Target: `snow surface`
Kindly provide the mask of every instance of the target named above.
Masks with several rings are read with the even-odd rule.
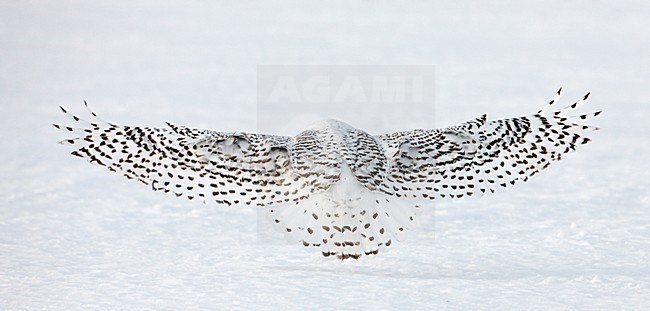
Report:
[[[33,2],[3,0],[0,4],[0,172],[0,309],[299,309],[336,308],[417,309],[650,309],[650,108],[650,7],[646,1],[577,1],[477,3],[466,1],[440,3],[369,1],[275,1],[216,3],[145,1],[104,4],[86,1]],[[50,124],[63,121],[58,104],[82,113],[84,98],[106,119],[123,124],[162,126],[164,120],[200,128],[255,131],[259,118],[280,118],[291,111],[259,116],[256,107],[256,66],[282,64],[435,65],[435,126],[451,125],[486,113],[495,118],[535,113],[560,85],[565,85],[567,102],[593,90],[588,110],[604,109],[594,141],[530,182],[494,196],[438,204],[421,215],[419,229],[388,253],[358,261],[338,262],[281,242],[268,243],[267,232],[258,230],[258,212],[251,209],[232,209],[198,204],[165,196],[72,157],[54,141],[64,138]],[[363,121],[364,105],[350,107],[348,122]],[[410,118],[398,127],[412,128]]]

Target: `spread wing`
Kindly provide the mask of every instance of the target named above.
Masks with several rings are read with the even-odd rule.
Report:
[[[460,198],[466,196],[479,195],[526,181],[583,144],[589,143],[590,139],[585,136],[585,132],[598,129],[583,123],[587,119],[600,115],[600,111],[591,114],[575,115],[571,113],[588,101],[589,94],[585,95],[582,99],[563,109],[554,109],[561,93],[561,88],[546,107],[536,114],[515,118],[488,121],[485,115],[474,120],[449,128],[433,130],[417,130],[376,136],[383,142],[390,164],[383,191],[399,197],[436,199],[441,198]]]
[[[53,125],[59,129],[73,133],[78,136],[59,142],[73,147],[72,155],[80,157],[150,186],[153,190],[162,191],[195,200],[223,205],[244,205],[263,206],[282,203],[297,203],[308,198],[312,194],[326,190],[339,176],[340,164],[328,155],[313,150],[321,150],[317,133],[306,131],[293,138],[289,137],[246,133],[228,133],[193,129],[168,124],[167,128],[157,128],[134,126],[121,126],[103,121],[90,111],[95,120],[88,122],[60,108],[72,120],[74,126]]]

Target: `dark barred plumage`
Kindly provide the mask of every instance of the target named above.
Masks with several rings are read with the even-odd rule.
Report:
[[[391,246],[413,227],[414,218],[420,206],[432,200],[480,195],[526,181],[590,140],[583,133],[597,128],[583,123],[601,112],[578,115],[571,114],[588,100],[589,95],[563,109],[554,109],[561,94],[561,88],[547,106],[535,114],[522,117],[488,121],[486,115],[462,124],[444,129],[407,131],[375,136],[336,120],[328,120],[293,137],[245,133],[230,133],[193,129],[168,124],[166,128],[120,126],[100,120],[89,108],[93,121],[86,121],[61,109],[71,119],[74,126],[53,125],[60,129],[77,135],[60,143],[73,146],[72,154],[149,185],[152,189],[203,202],[225,205],[266,207],[270,218],[282,232],[306,247],[319,249],[323,255],[345,259],[374,254]]]

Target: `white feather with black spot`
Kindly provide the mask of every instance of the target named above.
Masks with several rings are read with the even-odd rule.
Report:
[[[93,121],[86,121],[61,109],[70,119],[74,126],[54,126],[77,136],[60,142],[75,148],[71,153],[148,185],[153,189],[203,202],[229,206],[257,206],[267,208],[269,216],[278,229],[307,248],[317,249],[324,255],[347,259],[373,254],[390,248],[413,228],[420,207],[436,199],[457,198],[488,193],[525,181],[589,140],[584,134],[597,128],[583,123],[601,113],[574,115],[574,111],[586,103],[589,95],[562,109],[556,109],[561,89],[546,106],[536,114],[515,118],[488,121],[486,115],[459,125],[443,129],[407,131],[375,136],[336,120],[327,120],[293,137],[245,133],[229,133],[193,129],[168,124],[166,128],[115,125],[99,119],[96,114],[88,109]]]

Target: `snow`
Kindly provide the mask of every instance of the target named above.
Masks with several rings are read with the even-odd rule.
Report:
[[[458,1],[452,3],[326,2],[271,1],[219,3],[142,1],[108,4],[80,1],[49,2],[5,1],[0,4],[0,172],[0,309],[276,309],[355,308],[402,309],[650,309],[650,161],[650,110],[649,5],[642,1],[599,2],[585,1],[533,3],[503,2],[493,4]],[[292,112],[256,108],[256,66],[285,64],[328,65],[435,65],[435,113],[431,126],[448,126],[488,113],[493,119],[536,112],[559,86],[565,85],[564,103],[593,90],[587,110],[604,110],[594,142],[525,184],[494,196],[436,204],[419,217],[420,228],[389,252],[357,261],[335,261],[268,237],[272,234],[258,228],[259,213],[251,209],[235,209],[197,204],[159,194],[68,155],[65,148],[53,142],[65,138],[50,125],[63,120],[58,104],[82,113],[84,98],[107,120],[125,124],[161,126],[164,120],[204,129],[255,131],[260,121],[286,117]],[[353,125],[367,121],[361,112],[372,107],[353,106],[346,121]],[[412,128],[421,116],[414,112],[414,119],[405,118],[399,127]]]

